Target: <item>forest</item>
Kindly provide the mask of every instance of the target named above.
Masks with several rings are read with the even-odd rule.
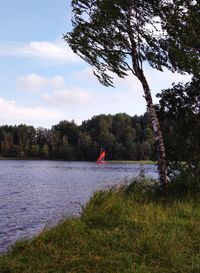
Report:
[[[144,115],[132,117],[124,113],[121,113],[113,115],[106,115],[102,114],[85,121],[83,121],[81,125],[77,125],[74,121],[70,121],[64,120],[55,125],[51,129],[47,129],[40,127],[35,129],[34,127],[25,125],[11,126],[6,125],[0,127],[0,152],[2,157],[33,158],[58,159],[69,160],[92,161],[96,160],[102,146],[106,150],[107,155],[106,160],[145,160],[154,159],[154,143],[151,126],[150,126],[148,114],[146,112]]]

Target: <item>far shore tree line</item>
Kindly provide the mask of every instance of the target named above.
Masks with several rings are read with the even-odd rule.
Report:
[[[79,126],[73,121],[64,120],[55,125],[50,129],[46,129],[41,127],[36,129],[32,126],[23,125],[13,126],[5,125],[0,127],[0,152],[3,157],[13,157],[22,158],[29,157],[51,159],[76,160],[85,161],[95,161],[99,154],[101,146],[106,150],[106,158],[112,160],[144,160],[155,159],[154,144],[153,136],[151,127],[149,123],[149,119],[148,114],[131,117],[123,112],[115,115],[106,115],[102,114],[85,121]]]

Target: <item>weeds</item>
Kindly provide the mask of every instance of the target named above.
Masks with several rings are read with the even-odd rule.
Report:
[[[177,273],[200,272],[200,202],[186,199],[176,200],[172,199],[164,205],[162,197],[159,197],[159,186],[156,181],[140,177],[130,182],[125,184],[120,187],[116,187],[103,191],[96,192],[83,210],[82,214],[79,218],[67,219],[51,229],[44,231],[32,240],[19,242],[5,255],[0,258],[0,273],[65,273],[67,272],[76,273],[166,273],[170,272]]]

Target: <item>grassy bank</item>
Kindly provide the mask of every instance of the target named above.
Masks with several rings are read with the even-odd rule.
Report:
[[[43,232],[33,240],[18,242],[9,253],[4,256],[0,257],[0,273],[50,273],[91,273],[159,273],[176,273],[195,273],[200,272],[200,204],[198,201],[173,201],[167,202],[163,200],[155,201],[153,197],[141,191],[139,195],[134,187],[127,186],[119,189],[115,188],[105,191],[95,193],[93,197],[85,208],[80,218],[66,220],[49,230]]]

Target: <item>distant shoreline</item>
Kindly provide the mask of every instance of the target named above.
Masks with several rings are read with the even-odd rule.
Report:
[[[67,160],[59,159],[53,159],[47,158],[49,159],[45,158],[41,158],[27,157],[21,158],[23,157],[1,157],[0,155],[0,160],[28,160],[26,161],[30,160],[34,160],[49,161],[65,161]]]
[[[158,163],[156,161],[146,160],[137,161],[131,160],[109,160],[105,162],[112,163],[118,163],[133,164],[154,164]]]
[[[156,161],[146,160],[137,161],[131,160],[106,160],[107,163],[112,163],[129,164],[154,164],[158,163]],[[50,161],[68,161],[70,160],[58,159],[42,158],[26,157],[22,158],[16,157],[4,157],[0,156],[0,160],[31,160],[40,160],[45,161],[43,160]],[[81,161],[75,160],[77,161],[69,161],[72,162],[88,162],[86,161]],[[94,162],[96,161],[92,161],[90,162]]]

